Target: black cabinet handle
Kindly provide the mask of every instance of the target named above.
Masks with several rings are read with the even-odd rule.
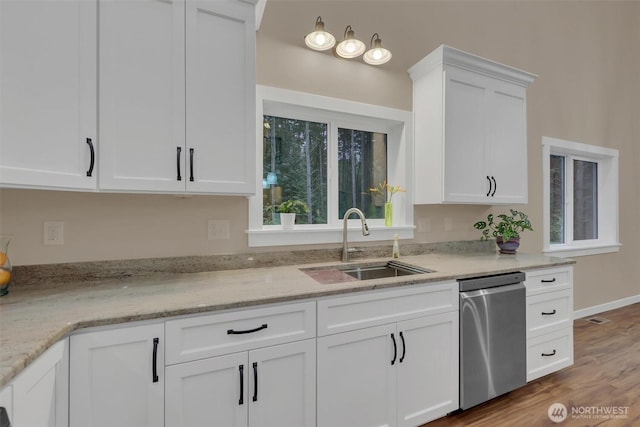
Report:
[[[243,398],[244,392],[243,388],[244,384],[244,378],[243,380],[244,373],[243,375],[244,366],[239,364],[240,387],[240,390],[239,405],[243,405]]]
[[[0,427],[11,427],[11,423],[6,409],[4,406],[0,406]]]
[[[406,353],[406,347],[405,340],[403,334],[403,332],[400,332],[399,335],[401,339],[402,343],[403,349],[402,355],[399,360],[399,363],[402,363],[405,357]]]
[[[489,189],[486,195],[488,197],[490,196],[492,189],[492,184],[491,180],[489,176],[486,176],[487,181],[488,179],[489,185]]]
[[[549,315],[555,315],[556,313],[556,309],[552,309],[554,310],[551,312],[543,312],[540,314],[544,316]]]
[[[493,190],[491,194],[491,197],[494,197],[497,189],[497,183],[494,176],[491,176],[491,178],[493,182]]]
[[[394,365],[397,357],[397,346],[395,338],[393,333],[390,334],[393,344],[393,350],[394,348],[393,358],[391,362],[391,365]]]
[[[549,280],[542,279],[541,282],[542,283],[554,283],[556,280],[555,276],[554,278],[553,278]]]
[[[267,328],[269,326],[266,324],[262,324],[262,325],[253,329],[247,330],[239,330],[237,331],[233,329],[229,329],[227,330],[227,334],[244,334],[253,333]]]
[[[86,173],[86,177],[91,177],[93,171],[95,159],[95,153],[93,144],[91,138],[86,138],[86,142],[89,146],[90,152],[90,163],[89,168]]]
[[[194,154],[194,149],[192,148],[190,148],[190,177],[189,179],[192,183],[194,180],[193,166]]]
[[[256,402],[258,398],[258,377],[257,362],[253,362],[254,383],[254,393],[252,399],[253,402]]]
[[[552,353],[541,353],[541,356],[545,357],[554,356],[556,354],[556,350],[554,349]]]
[[[153,341],[153,357],[152,370],[153,382],[155,383],[159,381],[159,378],[157,374],[157,356],[158,350],[159,338],[154,338]]]
[[[177,146],[177,181],[181,181],[182,180],[181,173],[181,155],[182,147]]]

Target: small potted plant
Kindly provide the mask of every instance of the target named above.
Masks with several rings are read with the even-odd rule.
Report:
[[[489,214],[486,221],[478,221],[473,225],[475,229],[482,230],[482,240],[486,240],[491,236],[496,238],[496,243],[500,249],[500,253],[507,254],[515,254],[519,246],[520,236],[520,232],[527,230],[533,231],[532,227],[527,215],[522,212],[510,209],[510,215],[502,214],[496,216]]]
[[[309,211],[308,207],[306,203],[302,201],[294,199],[289,199],[279,204],[276,209],[277,212],[280,213],[280,221],[283,229],[292,229],[295,222],[296,214],[305,214]]]

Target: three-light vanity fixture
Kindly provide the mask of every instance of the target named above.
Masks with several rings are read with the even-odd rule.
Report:
[[[319,51],[329,50],[335,46],[335,50],[336,54],[343,58],[349,59],[358,57],[364,53],[363,59],[367,64],[374,65],[380,65],[389,61],[392,55],[389,50],[382,47],[382,42],[377,32],[371,37],[370,48],[365,53],[366,47],[365,43],[355,37],[355,33],[349,24],[344,31],[344,39],[336,45],[336,40],[334,36],[325,30],[324,23],[319,15],[316,21],[314,30],[305,37],[305,43],[309,48]]]

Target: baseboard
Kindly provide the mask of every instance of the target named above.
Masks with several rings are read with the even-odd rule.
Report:
[[[582,318],[603,312],[619,308],[636,303],[640,303],[640,295],[636,295],[634,296],[625,298],[594,306],[579,310],[574,311],[574,319]]]

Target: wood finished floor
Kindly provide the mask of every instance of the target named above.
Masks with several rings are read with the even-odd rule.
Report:
[[[484,427],[571,426],[640,426],[640,303],[596,315],[611,321],[597,325],[580,318],[574,321],[574,365],[534,381],[519,389],[477,407],[426,424],[422,427],[480,426]],[[605,419],[600,416],[589,419],[578,419],[571,416],[572,407],[628,407],[627,418]],[[547,411],[550,405],[558,401],[568,407],[569,415],[562,423],[554,423],[548,418]]]

